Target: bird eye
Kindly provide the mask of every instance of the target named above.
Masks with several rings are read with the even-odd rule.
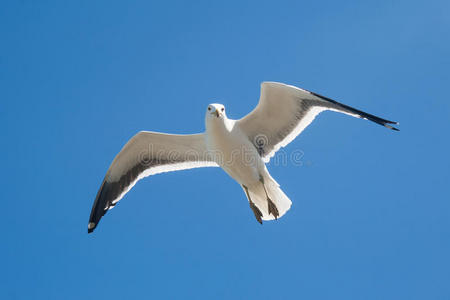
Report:
[[[211,107],[208,107],[208,111],[211,111]]]
[[[223,113],[224,109],[224,108],[222,108],[221,110]]]

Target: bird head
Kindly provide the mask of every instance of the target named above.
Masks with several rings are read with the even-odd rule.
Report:
[[[224,105],[215,103],[211,104],[209,104],[206,111],[206,118],[209,119],[222,119],[226,118],[225,109]]]

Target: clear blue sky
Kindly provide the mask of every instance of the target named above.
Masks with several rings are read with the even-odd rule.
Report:
[[[233,2],[121,1],[4,1],[0,7],[0,105],[2,185],[0,299],[421,299],[450,299],[450,159],[450,108],[448,90],[450,83],[450,1],[275,1]],[[291,210],[280,220],[259,225],[254,218],[241,188],[219,168],[199,169],[160,175],[143,180],[104,218],[93,235],[86,232],[91,205],[110,162],[126,141],[141,129],[184,134],[204,131],[204,113],[207,103],[220,102],[227,106],[229,118],[240,118],[257,105],[260,81],[279,81],[309,89],[371,113],[400,122],[401,132],[391,131],[369,122],[330,112],[321,114],[285,151],[303,150],[303,166],[267,166],[294,204]]]

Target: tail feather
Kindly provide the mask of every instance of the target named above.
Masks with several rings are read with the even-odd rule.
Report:
[[[269,197],[278,210],[278,214],[277,218],[282,217],[290,208],[292,204],[291,200],[290,200],[280,188],[276,182],[271,180],[265,180],[265,186]],[[263,187],[261,183],[254,186],[248,187],[249,196],[256,207],[258,208],[262,215],[262,220],[274,220],[275,216],[271,213],[269,213],[269,203],[267,200],[266,194]]]

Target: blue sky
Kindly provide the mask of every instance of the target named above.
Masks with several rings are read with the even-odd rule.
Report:
[[[450,251],[449,154],[450,107],[447,90],[450,83],[450,5],[448,1],[262,1],[247,2],[107,1],[2,1],[0,12],[0,105],[2,185],[0,299],[408,299],[450,299]],[[365,111],[400,122],[401,132],[389,131],[373,123],[330,112],[324,113],[285,149],[288,153],[300,149],[304,153],[302,166],[267,166],[294,205],[284,218],[261,226],[255,221],[241,188],[219,168],[198,169],[155,176],[142,181],[104,218],[93,235],[85,233],[91,206],[109,163],[127,140],[141,129],[174,133],[192,133],[204,131],[204,113],[207,103],[223,102],[230,118],[241,118],[258,102],[260,81],[279,81],[309,89]]]

